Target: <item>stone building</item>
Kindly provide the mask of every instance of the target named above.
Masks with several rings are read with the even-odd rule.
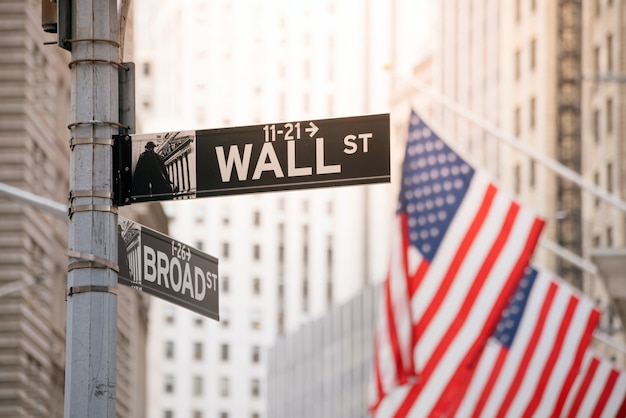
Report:
[[[63,417],[65,345],[65,298],[67,271],[67,224],[66,220],[0,195],[0,417]],[[0,2],[0,182],[31,192],[39,196],[65,204],[68,198],[70,87],[69,53],[54,45],[44,45],[55,38],[42,32],[40,16],[40,2],[36,0],[9,0]],[[142,417],[145,410],[145,356],[148,300],[146,296],[127,288],[120,288],[118,295],[117,417]],[[129,208],[123,215],[162,231],[168,223],[158,203]]]

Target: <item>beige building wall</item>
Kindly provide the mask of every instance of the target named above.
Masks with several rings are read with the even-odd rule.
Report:
[[[49,214],[0,196],[0,417],[63,417],[66,306],[65,295],[67,272],[67,223]],[[9,0],[0,2],[0,182],[26,190],[46,198],[65,203],[68,197],[70,82],[69,53],[53,45],[43,45],[55,37],[41,31],[40,2],[36,0]],[[118,299],[118,346],[117,403],[118,417],[143,417],[145,409],[145,361],[148,300],[146,296],[127,288],[120,288]],[[155,229],[166,230],[167,222],[159,204],[130,207],[123,214]],[[5,292],[9,287],[18,285],[18,289],[10,293]]]

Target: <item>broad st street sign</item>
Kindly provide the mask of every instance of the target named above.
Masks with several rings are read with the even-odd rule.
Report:
[[[218,260],[214,257],[210,256],[158,232],[120,216],[118,222],[118,261],[119,269],[118,282],[153,295],[212,319],[219,320],[218,275]]]
[[[184,199],[261,192],[390,182],[390,130],[389,113],[354,117],[303,121],[205,130],[136,135],[117,138],[120,180],[117,200],[119,205],[143,201]]]

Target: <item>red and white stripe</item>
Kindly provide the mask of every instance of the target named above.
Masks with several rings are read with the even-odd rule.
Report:
[[[608,361],[602,360],[587,351],[585,355],[583,366],[574,386],[568,398],[564,416],[571,417],[604,417],[609,418],[626,416],[626,373],[615,368]]]
[[[373,365],[374,369],[370,387],[369,401],[371,409],[375,409],[383,397],[397,387],[405,383],[413,371],[411,350],[412,344],[412,324],[410,312],[410,300],[409,279],[406,268],[407,264],[406,253],[408,229],[405,216],[397,216],[395,225],[391,251],[390,270],[382,289],[381,301],[375,339],[374,360]]]
[[[413,320],[413,361],[419,384],[412,386],[402,404],[396,412],[396,416],[405,416],[418,403],[421,417],[433,414],[449,402],[448,396],[454,397],[455,382],[464,378],[465,366],[476,358],[494,329],[509,297],[516,288],[530,259],[544,222],[531,211],[518,205],[507,195],[497,190],[483,174],[476,171],[463,201],[442,242],[432,263],[417,256],[409,258],[409,286],[411,293],[411,316]],[[419,396],[423,392],[429,396]]]
[[[543,417],[558,416],[562,413],[567,395],[571,389],[600,314],[591,301],[574,293],[572,289],[551,279],[550,274],[539,270],[514,341],[509,350],[492,340],[483,352],[466,393],[457,411],[458,416],[475,417],[481,416],[490,417],[514,415]]]

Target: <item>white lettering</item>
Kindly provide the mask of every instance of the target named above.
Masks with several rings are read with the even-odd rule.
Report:
[[[324,138],[316,138],[316,174],[324,174],[341,173],[341,165],[337,164],[338,165],[330,165],[326,166],[324,160]]]
[[[170,271],[169,271],[172,289],[177,292],[180,292],[183,280],[182,268],[180,262],[178,258],[172,258],[170,266]],[[177,272],[174,271],[177,270]]]
[[[191,297],[194,298],[194,294],[191,276],[190,268],[189,263],[185,263],[185,267],[184,270],[182,288],[181,292],[184,296],[187,289],[188,289]]]
[[[258,180],[264,171],[273,171],[276,178],[280,178],[284,177],[284,175],[272,143],[270,142],[264,142],[252,179],[254,180]]]
[[[206,284],[203,279],[204,274],[201,268],[194,266],[195,291],[195,299],[200,301],[204,299],[206,292]]]
[[[364,133],[357,136],[361,139],[362,139],[363,143],[363,152],[366,153],[368,152],[368,140],[372,138],[374,134],[370,133]]]
[[[209,271],[205,272],[202,267],[193,265],[176,257],[170,257],[167,253],[156,250],[144,244],[143,249],[143,279],[147,281],[166,288],[183,295],[189,295],[190,298],[200,301],[204,300],[207,293],[207,289],[217,292],[217,285],[218,275]]]
[[[156,255],[154,249],[148,246],[143,246],[144,258],[144,279],[150,282],[155,282],[157,274],[156,269]]]
[[[349,148],[344,148],[344,153],[349,155],[353,154],[357,151],[358,147],[356,143],[354,142],[358,138],[354,135],[350,134],[344,138],[344,145]]]
[[[295,152],[295,147],[296,141],[291,140],[287,142],[287,147],[288,177],[303,176],[307,176],[312,174],[312,167],[296,167],[295,160],[296,159]]]
[[[252,144],[245,144],[244,149],[243,157],[240,156],[238,145],[230,145],[229,154],[226,160],[223,147],[221,146],[216,147],[216,154],[220,170],[221,177],[223,182],[227,182],[231,180],[233,164],[235,166],[239,181],[243,181],[247,179],[249,165],[252,148]]]
[[[163,278],[163,285],[167,288],[169,288],[168,273],[169,275],[169,260],[166,254],[160,251],[157,251],[157,282],[160,286]]]
[[[212,289],[213,291],[217,291],[217,274],[211,273],[212,272],[207,272],[206,276],[206,280],[208,289]],[[214,280],[215,282],[215,288],[214,285]]]

